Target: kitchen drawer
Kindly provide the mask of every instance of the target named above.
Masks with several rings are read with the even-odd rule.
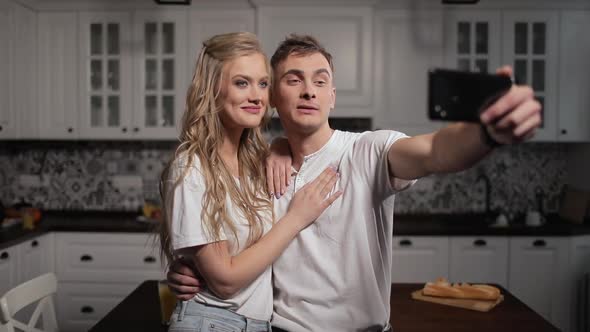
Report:
[[[393,236],[392,282],[403,282],[407,283],[432,281],[439,277],[448,277],[449,271],[449,237],[429,237],[425,236],[403,237]]]
[[[72,281],[111,282],[121,283],[130,282],[138,282],[148,279],[160,279],[164,277],[164,267],[161,263],[158,245],[154,246],[153,239],[149,234],[119,233],[58,233],[56,240],[56,270],[60,281]]]
[[[73,332],[86,331],[94,325],[109,312],[139,285],[137,284],[104,284],[82,283],[60,283],[58,287],[56,308],[58,319],[58,325],[61,331],[69,331]]]
[[[451,252],[450,257],[450,281],[455,282],[486,283],[493,283],[502,285],[504,287],[508,287],[508,261],[509,241],[507,237],[450,237]]]

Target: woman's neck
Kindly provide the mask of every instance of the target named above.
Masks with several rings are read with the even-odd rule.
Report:
[[[238,177],[239,175],[238,152],[240,141],[243,131],[225,131],[223,141],[219,150],[219,154],[226,166],[231,175]]]

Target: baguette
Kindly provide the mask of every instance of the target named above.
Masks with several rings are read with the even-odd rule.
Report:
[[[452,285],[444,278],[440,278],[435,282],[427,282],[423,289],[423,295],[441,297],[464,299],[497,300],[500,296],[500,292],[498,288],[489,285],[481,284],[476,284],[472,285],[467,283],[462,283],[460,284],[456,283]]]

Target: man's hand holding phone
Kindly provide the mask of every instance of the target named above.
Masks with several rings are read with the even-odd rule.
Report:
[[[495,75],[465,72],[452,70],[437,69],[429,72],[428,99],[429,108],[428,113],[430,118],[436,120],[476,122],[481,122],[487,141],[493,145],[511,144],[524,141],[534,136],[535,130],[541,125],[541,105],[534,97],[534,92],[530,87],[513,84],[511,79],[512,73],[511,67],[506,66],[499,69]]]
[[[542,123],[541,112],[542,106],[535,98],[533,89],[529,86],[513,85],[510,90],[482,112],[480,116],[481,123],[483,124],[492,138],[496,141],[502,144],[511,144],[521,142],[529,139],[533,137],[536,130]],[[497,71],[498,75],[512,76],[512,67],[504,66]]]

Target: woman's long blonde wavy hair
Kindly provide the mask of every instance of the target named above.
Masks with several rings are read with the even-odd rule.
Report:
[[[205,192],[203,201],[193,202],[202,205],[202,212],[200,218],[211,241],[219,240],[225,229],[231,231],[237,243],[236,227],[228,212],[226,198],[228,193],[234,207],[248,220],[249,228],[247,247],[263,235],[264,223],[274,219],[271,199],[265,184],[265,159],[268,154],[268,147],[261,133],[260,127],[245,129],[241,137],[238,149],[238,158],[240,182],[239,187],[220,156],[220,148],[224,139],[223,125],[220,118],[224,65],[236,58],[254,54],[264,54],[257,37],[253,33],[239,32],[217,35],[205,41],[196,62],[193,78],[188,89],[180,136],[180,143],[174,155],[161,174],[160,193],[164,207],[172,206],[170,201],[175,187],[185,178],[198,156],[200,163],[199,170],[205,179]],[[170,264],[176,257],[171,246],[170,235],[170,218],[165,208],[160,229],[161,254],[167,258]],[[184,172],[177,178],[171,180],[172,167],[184,166]],[[267,123],[270,115],[267,107],[263,123]],[[199,216],[195,216],[194,222],[199,222]],[[268,61],[265,55],[268,70],[270,71]]]

